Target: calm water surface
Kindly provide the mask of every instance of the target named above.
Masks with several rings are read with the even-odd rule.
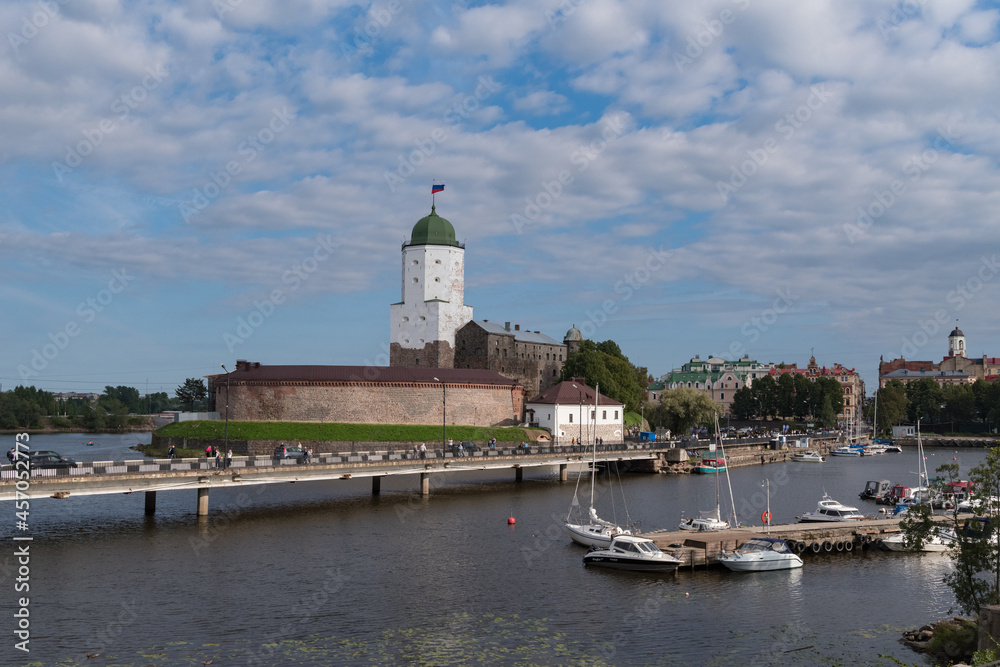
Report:
[[[159,493],[156,517],[144,517],[142,494],[31,502],[31,654],[15,651],[11,613],[4,613],[0,663],[15,665],[215,665],[481,665],[896,664],[880,654],[923,665],[925,660],[897,642],[901,631],[947,615],[955,600],[940,579],[950,569],[947,557],[858,551],[847,555],[805,555],[805,567],[795,571],[741,574],[713,570],[653,575],[583,568],[583,549],[570,543],[561,528],[576,482],[559,483],[554,468],[527,472],[519,485],[506,473],[474,473],[434,480],[430,499],[415,494],[415,478],[383,478],[381,496],[373,498],[366,480],[290,484],[211,493],[211,517],[198,519],[194,490]],[[771,511],[777,524],[813,509],[823,492],[874,515],[879,507],[856,499],[868,479],[915,480],[916,452],[900,454],[860,459],[832,458],[825,464],[789,463],[732,470],[731,479],[740,520],[759,525],[765,474],[771,481]],[[715,483],[712,477],[631,475],[623,477],[624,496],[599,483],[597,505],[603,516],[624,521],[625,508],[647,530],[675,528],[681,517],[715,505]],[[32,449],[53,449],[81,460],[140,458],[127,448],[149,434],[33,436]],[[964,473],[982,458],[981,450],[928,451],[929,469],[956,457]],[[13,548],[2,557],[1,610],[15,609]],[[9,546],[14,529],[13,503],[5,503],[0,527]]]

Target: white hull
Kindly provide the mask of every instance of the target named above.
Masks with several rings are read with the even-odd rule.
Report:
[[[720,559],[724,566],[733,571],[768,571],[800,568],[804,565],[801,558],[794,554],[787,555],[777,554],[778,558],[758,558],[742,557],[735,555]]]
[[[615,529],[604,526],[585,524],[573,524],[565,523],[565,527],[570,536],[572,541],[583,546],[605,548],[611,545],[612,538],[616,535],[625,534],[629,533],[620,529]]]
[[[924,539],[922,547],[919,551],[926,552],[943,552],[948,550],[954,542],[954,538],[950,536],[931,535]],[[918,550],[909,548],[904,543],[905,533],[898,533],[882,540],[882,544],[886,549],[896,552],[916,551]]]
[[[815,462],[820,463],[825,462],[825,458],[819,454],[813,453],[801,453],[793,456],[792,460],[796,462]]]
[[[583,561],[585,565],[595,565],[617,569],[636,571],[655,572],[667,572],[676,570],[682,561],[659,550],[651,540],[645,538],[630,536],[617,536],[609,547],[605,549],[592,550],[584,556]]]
[[[689,531],[716,531],[729,529],[730,525],[724,521],[713,519],[707,519],[700,518],[696,519],[689,519],[682,521],[679,525],[680,530]]]
[[[719,560],[724,566],[733,571],[751,572],[793,569],[803,567],[803,562],[801,558],[790,551],[784,541],[776,538],[764,537],[751,539],[732,553],[723,552],[723,556]]]

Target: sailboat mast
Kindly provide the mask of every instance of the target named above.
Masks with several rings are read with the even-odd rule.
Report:
[[[592,509],[594,505],[594,493],[596,469],[596,448],[597,444],[596,431],[596,420],[597,414],[596,410],[597,402],[597,397],[599,394],[599,384],[597,384],[595,390],[595,398],[594,429],[592,456],[592,476],[590,505]]]

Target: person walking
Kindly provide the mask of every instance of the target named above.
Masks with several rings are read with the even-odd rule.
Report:
[[[231,467],[232,463],[233,453],[231,448],[227,450],[226,457],[226,467],[227,469]]]
[[[168,449],[167,458],[171,459],[175,458],[176,454],[176,449],[175,445],[172,444]]]
[[[425,459],[426,457],[426,447],[425,443],[421,443],[419,450],[419,455],[421,459]]]
[[[222,468],[222,456],[220,450],[216,449],[215,452],[215,466],[218,470]]]

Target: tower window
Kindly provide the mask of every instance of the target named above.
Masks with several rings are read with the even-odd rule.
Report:
[[[414,266],[418,266],[419,264],[418,260],[413,259],[412,264]]]
[[[415,276],[412,280],[413,283],[416,284],[418,283],[418,278],[416,277]]]

